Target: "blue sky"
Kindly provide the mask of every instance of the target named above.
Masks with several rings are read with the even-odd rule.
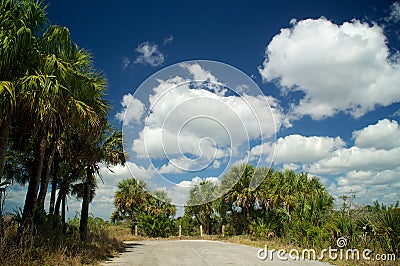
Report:
[[[151,75],[171,65],[190,60],[211,60],[233,66],[248,76],[250,86],[257,85],[268,100],[277,125],[276,129],[249,139],[250,145],[247,150],[239,148],[240,153],[232,163],[239,160],[239,155],[256,156],[266,164],[272,163],[275,169],[288,168],[320,177],[334,197],[354,193],[358,204],[371,203],[375,198],[388,204],[400,199],[400,63],[398,51],[400,47],[400,2],[382,0],[338,1],[165,1],[152,2],[115,1],[52,1],[48,8],[48,16],[52,23],[69,27],[74,41],[93,53],[96,66],[107,76],[109,84],[107,98],[114,107],[109,118],[116,127],[122,128],[125,112],[129,112],[137,129],[130,138],[139,142],[143,126],[143,114],[139,107],[157,94],[149,84],[147,100],[134,93]],[[176,171],[161,170],[163,165],[168,166],[168,160],[150,156],[155,164],[155,169],[151,169],[141,161],[139,146],[129,142],[127,148],[131,156],[129,168],[137,176],[157,173],[188,186],[209,175],[215,182],[220,172],[218,165],[202,173],[189,174],[179,177]],[[115,175],[103,170],[104,184],[100,184],[97,196],[91,206],[91,212],[108,219],[113,207],[113,195],[117,181],[130,176],[129,169],[117,166]],[[209,73],[208,77],[226,84],[226,80],[215,69],[193,63],[185,66],[192,77]],[[9,197],[10,207],[23,203],[24,189],[14,188]],[[207,147],[222,147],[218,163],[223,167],[226,153],[218,139]],[[79,203],[70,199],[70,213],[79,209]],[[186,155],[197,157],[196,151],[190,154],[191,148],[188,144]],[[160,118],[155,110],[149,122]],[[194,138],[206,137],[199,133],[188,135]],[[258,123],[263,129],[268,117]],[[130,101],[132,109],[122,103]],[[185,96],[178,88],[175,92]],[[276,145],[271,141],[276,136]],[[260,142],[260,135],[266,138]],[[241,106],[236,102],[235,109]]]

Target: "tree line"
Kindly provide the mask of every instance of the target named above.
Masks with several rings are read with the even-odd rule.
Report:
[[[72,39],[68,28],[51,24],[47,18],[45,5],[41,1],[23,0],[1,0],[0,5],[0,161],[0,204],[2,204],[6,189],[11,183],[27,184],[27,191],[23,209],[19,215],[20,232],[25,232],[47,223],[66,232],[65,212],[67,195],[73,195],[82,200],[81,218],[79,227],[81,240],[86,242],[89,205],[95,194],[96,180],[101,165],[123,164],[125,160],[122,144],[122,133],[111,127],[107,120],[111,105],[104,99],[107,83],[105,76],[94,67],[93,58],[89,52],[79,47]],[[0,235],[3,230],[3,209],[0,205]],[[45,211],[45,202],[50,190],[50,208]]]
[[[271,168],[257,168],[249,164],[233,166],[221,179],[219,184],[205,180],[195,185],[191,188],[183,216],[174,218],[174,212],[163,212],[162,208],[172,208],[169,200],[164,198],[164,205],[156,205],[148,200],[152,198],[145,188],[145,183],[140,184],[134,179],[127,179],[120,182],[115,197],[115,211],[112,217],[112,221],[126,221],[132,226],[140,224],[144,234],[150,236],[166,236],[177,235],[179,225],[183,235],[192,236],[200,236],[199,228],[201,224],[207,235],[221,235],[224,225],[224,236],[236,236],[245,235],[255,239],[279,239],[288,244],[307,248],[314,247],[324,248],[337,247],[338,238],[346,238],[348,247],[355,248],[369,248],[377,252],[388,252],[399,255],[400,249],[400,210],[398,202],[390,207],[376,202],[372,205],[358,205],[354,203],[355,196],[344,196],[340,199],[343,203],[335,202],[318,177],[312,177],[305,173],[299,173],[289,170],[278,171]],[[251,181],[254,177],[261,182],[257,189],[251,189]],[[152,231],[154,226],[167,225],[164,231]],[[141,223],[144,214],[151,217],[149,224]],[[160,206],[160,210],[155,213],[148,212],[154,206]]]

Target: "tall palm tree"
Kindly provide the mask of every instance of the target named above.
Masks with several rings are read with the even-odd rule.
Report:
[[[237,182],[233,186],[224,196],[225,200],[231,207],[232,212],[236,212],[232,206],[234,205],[241,208],[244,212],[246,223],[246,230],[249,230],[249,225],[251,221],[251,212],[254,208],[256,203],[256,199],[262,199],[261,189],[252,189],[250,185],[255,173],[256,169],[252,165],[246,164],[247,165],[234,166],[223,178],[221,182],[223,184],[231,183],[230,179],[232,174],[240,174],[236,178]],[[228,181],[223,181],[228,178]]]
[[[44,202],[49,182],[50,168],[58,146],[59,150],[64,142],[59,140],[68,128],[79,128],[81,121],[88,120],[88,126],[98,125],[98,119],[95,113],[97,103],[90,97],[97,97],[90,91],[96,82],[102,84],[102,80],[99,81],[94,78],[93,73],[91,55],[71,42],[65,44],[61,41],[70,39],[68,30],[64,28],[51,27],[50,32],[55,32],[61,35],[60,37],[54,36],[55,34],[47,34],[46,39],[56,39],[59,44],[55,46],[55,52],[60,58],[56,61],[51,65],[57,65],[62,71],[57,72],[58,81],[62,87],[66,88],[66,93],[60,93],[60,102],[57,103],[58,107],[59,118],[54,121],[54,125],[50,133],[51,137],[49,146],[45,154],[45,161],[43,167],[44,172],[41,178],[40,191],[38,198],[39,207],[44,210]],[[59,46],[64,47],[60,51]],[[50,41],[50,50],[52,49]]]
[[[82,204],[80,224],[80,237],[82,241],[87,241],[87,229],[89,209],[91,190],[95,183],[95,174],[99,174],[99,164],[102,163],[108,167],[112,165],[123,164],[125,163],[125,155],[123,149],[122,131],[113,130],[111,134],[104,136],[104,131],[101,137],[97,142],[89,143],[87,147],[90,152],[86,154],[87,156],[85,162],[87,163],[86,168],[86,176],[84,180],[84,186],[82,200]]]
[[[35,60],[37,57],[36,42],[37,36],[46,22],[46,17],[45,8],[41,3],[27,0],[15,1],[17,0],[1,0],[0,5],[0,103],[0,184],[3,174],[11,124],[15,110],[18,105],[18,99],[21,89],[22,80],[32,74]]]
[[[39,41],[40,59],[34,75],[24,78],[22,83],[21,110],[27,110],[21,115],[26,116],[32,127],[36,129],[33,136],[35,143],[35,161],[33,165],[24,207],[23,220],[27,221],[32,216],[37,205],[39,184],[42,177],[42,193],[39,198],[39,202],[43,203],[47,191],[48,177],[58,140],[62,133],[68,128],[80,127],[79,121],[86,120],[89,126],[97,125],[100,119],[95,113],[94,108],[101,108],[91,98],[93,93],[91,89],[96,86],[92,84],[94,80],[90,55],[76,46],[71,40],[69,30],[62,27],[51,26],[43,35]],[[46,149],[48,154],[46,162]]]

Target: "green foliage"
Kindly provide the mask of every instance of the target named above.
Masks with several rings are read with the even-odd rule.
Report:
[[[400,254],[400,209],[397,202],[395,206],[390,206],[387,210],[381,211],[383,213],[380,215],[372,218],[370,221],[374,230],[376,233],[382,245],[383,249],[387,252],[393,253],[399,256]]]
[[[155,191],[154,194],[157,198],[154,197],[145,190],[146,185],[143,181],[139,184],[134,178],[122,180],[118,185],[114,201],[115,209],[111,217],[112,222],[126,221],[130,224],[133,233],[135,226],[139,226],[139,232],[145,235],[153,237],[166,237],[176,232],[176,229],[173,220],[176,210],[175,206],[172,205],[165,191]]]
[[[264,218],[258,217],[257,220],[251,222],[250,226],[249,224],[250,231],[254,236],[265,239],[274,237],[276,232],[278,231],[280,225],[278,220],[271,217],[267,218]]]
[[[111,225],[110,222],[106,221],[99,217],[94,217],[93,214],[89,214],[88,221],[88,232],[89,240],[91,241],[95,241],[108,236],[108,227]],[[80,218],[80,214],[78,213],[77,212],[73,218],[68,220],[67,229],[67,235],[73,235],[77,237],[78,237],[79,232]]]
[[[198,184],[192,187],[189,193],[189,198],[187,202],[187,207],[185,208],[185,212],[184,216],[188,218],[187,221],[191,223],[192,230],[200,225],[204,228],[204,232],[209,235],[216,231],[219,226],[215,217],[216,211],[212,201],[217,197],[218,193],[218,187],[210,181],[203,181]]]
[[[176,228],[175,224],[172,219],[165,215],[151,215],[144,213],[143,213],[138,216],[138,225],[140,229],[146,236],[153,237],[167,237],[171,235],[175,235],[176,233]]]

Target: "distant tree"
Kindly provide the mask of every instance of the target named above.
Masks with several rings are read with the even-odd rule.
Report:
[[[212,216],[215,212],[213,204],[213,200],[217,198],[219,192],[218,190],[218,186],[210,181],[203,181],[198,184],[194,185],[189,192],[189,198],[186,204],[185,213],[186,216],[193,217],[196,219],[197,223],[202,225],[209,236],[212,232]]]
[[[136,225],[139,225],[141,231],[148,236],[154,237],[158,236],[165,237],[171,234],[176,230],[173,222],[176,211],[175,206],[171,204],[171,199],[167,197],[166,191],[158,190],[153,192],[154,196],[145,190],[147,186],[143,181],[136,181],[134,178],[122,180],[118,185],[114,202],[115,209],[111,217],[112,222],[124,221],[128,221],[133,232]]]

